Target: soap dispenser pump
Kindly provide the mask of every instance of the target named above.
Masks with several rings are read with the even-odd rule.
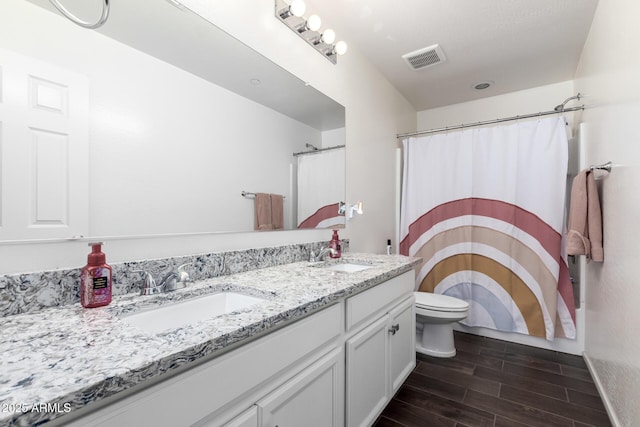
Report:
[[[106,256],[101,250],[102,242],[89,243],[92,249],[87,258],[87,265],[81,269],[81,286],[80,293],[82,306],[88,308],[98,307],[107,305],[111,302],[112,296],[112,268],[106,262]]]
[[[332,258],[340,258],[341,256],[341,244],[340,239],[338,235],[338,230],[333,230],[333,235],[331,240],[329,243],[329,247],[331,250],[328,255]]]

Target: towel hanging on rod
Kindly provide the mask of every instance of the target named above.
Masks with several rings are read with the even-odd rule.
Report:
[[[264,193],[255,193],[254,196],[255,201],[254,204],[254,230],[264,231],[269,230],[280,230],[284,228],[284,196],[276,194]]]

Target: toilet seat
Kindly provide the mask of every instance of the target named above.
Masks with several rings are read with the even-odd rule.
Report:
[[[424,309],[432,311],[445,312],[464,312],[469,309],[469,305],[466,301],[445,295],[426,292],[414,292],[415,298],[415,305],[417,309]]]

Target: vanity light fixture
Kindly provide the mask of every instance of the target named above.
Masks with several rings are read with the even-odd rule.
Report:
[[[322,21],[318,15],[313,14],[305,19],[304,14],[306,10],[306,6],[303,0],[291,0],[290,5],[283,0],[275,0],[275,14],[278,19],[302,38],[313,47],[321,54],[335,64],[337,63],[337,56],[345,54],[347,50],[347,44],[343,41],[336,42],[336,33],[331,29],[327,29],[321,30]]]

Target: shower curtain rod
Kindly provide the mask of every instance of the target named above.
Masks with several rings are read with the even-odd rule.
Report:
[[[429,134],[453,130],[498,123],[536,117],[575,111],[584,110],[584,105],[576,107],[568,108],[564,108],[557,110],[556,109],[548,111],[510,117],[484,121],[468,124],[463,124],[421,131],[400,134],[396,134],[398,139],[408,137]],[[572,97],[572,99],[580,99],[577,97]]]
[[[314,154],[319,153],[325,151],[337,149],[346,147],[344,146],[346,145],[336,145],[338,146],[334,146],[325,148],[317,149],[309,151],[293,153],[293,156],[296,157],[303,155],[310,154]]]

